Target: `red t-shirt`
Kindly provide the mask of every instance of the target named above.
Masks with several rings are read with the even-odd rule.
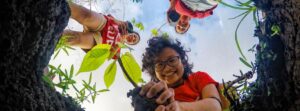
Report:
[[[213,10],[217,7],[217,5],[213,7],[210,9],[203,11],[194,11],[192,10],[187,6],[180,0],[175,0],[175,9],[179,14],[188,16],[192,18],[203,18],[209,16],[213,14]]]
[[[175,88],[174,87],[175,96],[175,100],[185,102],[191,102],[202,99],[202,90],[205,86],[209,84],[213,84],[217,85],[218,83],[210,77],[207,73],[203,72],[197,72],[190,75],[189,75],[188,79],[185,80],[183,84]]]
[[[109,15],[105,16],[104,16],[107,21],[105,25],[102,30],[98,31],[101,33],[102,39],[102,44],[108,44],[112,46],[112,53],[114,53],[114,51],[118,49],[118,50],[117,53],[120,53],[120,48],[119,50],[118,47],[117,42],[119,42],[121,38],[121,36],[118,26],[118,24],[116,24],[113,17]],[[118,56],[114,55],[113,59],[117,59],[117,57]]]

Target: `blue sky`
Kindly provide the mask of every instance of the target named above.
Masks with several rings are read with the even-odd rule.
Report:
[[[239,61],[238,57],[240,57],[234,41],[234,33],[238,20],[230,20],[228,19],[241,13],[241,11],[234,10],[220,5],[215,10],[213,15],[204,19],[196,19],[192,20],[190,29],[186,34],[182,35],[176,34],[173,27],[168,25],[163,26],[162,31],[168,32],[171,37],[178,39],[183,43],[186,48],[190,48],[189,59],[194,65],[193,71],[204,71],[209,73],[216,81],[221,82],[223,78],[226,81],[234,79],[232,74],[238,74],[240,69],[244,72],[251,70],[246,67]],[[132,47],[135,49],[132,53],[136,58],[138,63],[141,65],[141,60],[147,41],[151,36],[151,29],[157,28],[166,22],[166,12],[169,6],[169,0],[145,0],[141,3],[132,3],[131,0],[98,0],[92,2],[92,10],[106,14],[111,14],[121,20],[130,20],[134,18],[139,22],[143,23],[145,27],[145,31],[138,31],[142,37],[141,42],[137,45]],[[129,90],[133,88],[123,77],[122,72],[118,71],[115,82],[111,87],[109,92],[102,93],[97,96],[96,103],[92,104],[87,102],[83,104],[87,111],[134,111],[131,107],[130,100],[126,95]],[[239,30],[239,42],[245,54],[249,61],[254,61],[254,54],[246,51],[259,41],[253,36],[254,28],[254,23],[252,20],[252,16],[248,16],[242,24]],[[84,56],[84,52],[77,48],[77,50],[70,52],[70,57],[62,53],[55,60],[51,60],[49,63],[55,65],[62,64],[64,68],[68,68],[74,63],[75,69],[79,69],[82,60]],[[97,88],[100,89],[106,88],[103,82],[103,76],[104,68],[111,62],[107,62],[97,70],[93,72],[93,82],[97,82]],[[82,30],[82,26],[71,19],[67,29]],[[83,73],[76,77],[78,83],[80,83],[82,79],[88,79],[88,73]],[[77,2],[89,8],[89,3],[79,0],[74,2]],[[145,80],[149,80],[148,74],[143,73],[143,77]],[[229,3],[233,0],[223,0]],[[74,94],[74,92],[70,90],[70,95]]]

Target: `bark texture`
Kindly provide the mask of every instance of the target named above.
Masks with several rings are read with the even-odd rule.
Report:
[[[256,61],[257,65],[257,79],[255,83],[251,86],[251,91],[249,95],[243,99],[243,106],[236,110],[259,111],[300,111],[300,0],[254,0],[257,7],[266,13],[266,17],[264,21],[260,22],[259,26],[255,32],[255,34],[259,39],[259,44],[257,47]],[[273,35],[272,27],[276,27],[277,26],[281,28],[279,34]]]
[[[72,98],[63,96],[46,85],[42,79],[43,70],[47,65],[54,50],[56,44],[63,30],[66,26],[69,20],[70,12],[67,2],[64,0],[2,0],[0,3],[0,19],[1,23],[0,28],[0,52],[1,56],[0,61],[0,72],[1,70],[0,79],[1,77],[0,86],[0,110],[4,111],[73,111],[82,110],[79,105],[74,102]]]

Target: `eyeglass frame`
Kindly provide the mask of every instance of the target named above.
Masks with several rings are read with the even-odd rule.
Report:
[[[155,70],[162,71],[166,66],[167,65],[171,67],[175,67],[181,60],[179,55],[175,56],[174,56],[167,59],[168,60],[158,62],[154,64],[154,66]],[[169,61],[174,58],[176,57],[179,61],[176,65],[173,66],[169,64]],[[160,63],[164,65],[163,66],[161,69],[158,69],[156,66],[158,65],[155,65]]]

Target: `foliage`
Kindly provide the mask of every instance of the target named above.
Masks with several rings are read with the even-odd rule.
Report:
[[[57,67],[50,65],[49,66],[51,70],[46,76],[43,76],[43,80],[53,89],[61,89],[63,95],[68,95],[71,88],[76,91],[76,100],[80,102],[88,101],[90,97],[94,104],[96,98],[99,93],[109,91],[110,86],[114,83],[116,75],[117,70],[117,66],[116,62],[123,62],[120,63],[122,70],[126,76],[125,78],[133,80],[132,84],[136,87],[138,83],[145,82],[141,77],[141,69],[137,63],[134,57],[128,51],[120,57],[118,50],[121,49],[129,49],[129,51],[135,50],[128,46],[123,43],[118,43],[117,49],[113,49],[110,45],[105,44],[101,44],[94,47],[86,54],[78,71],[75,75],[74,72],[74,68],[73,64],[69,72],[65,69],[63,72],[60,65]],[[113,61],[106,69],[103,76],[106,89],[96,90],[96,83],[92,84],[91,82],[92,78],[92,74],[91,72],[88,81],[82,79],[82,84],[83,88],[79,89],[78,88],[74,79],[73,81],[73,77],[83,72],[90,72],[95,70],[99,68],[106,60],[108,61],[112,59],[113,57]],[[54,58],[56,58],[59,53],[62,49],[69,56],[68,49],[76,50],[66,44],[67,39],[72,36],[63,35],[59,41],[55,49],[55,54]],[[142,31],[144,30],[144,26],[142,22],[138,22],[134,19],[132,19],[132,25]],[[54,76],[58,76],[59,82],[55,84],[52,80]],[[136,3],[141,3],[143,0],[132,0]],[[93,0],[86,1],[90,4],[90,10],[91,6]],[[74,2],[74,0],[68,0],[68,2]],[[114,58],[115,55],[118,58]],[[115,61],[118,59],[119,61]]]
[[[251,68],[248,62],[247,63],[247,59],[243,53],[241,49],[240,44],[238,40],[238,30],[243,20],[251,13],[253,14],[253,21],[255,22],[256,26],[258,26],[258,22],[256,14],[258,11],[252,0],[249,0],[245,2],[242,2],[238,0],[235,0],[235,1],[237,4],[237,6],[231,5],[220,0],[219,1],[219,3],[223,5],[237,10],[241,10],[244,11],[244,12],[232,18],[229,19],[235,19],[239,17],[242,17],[238,23],[238,24],[235,30],[235,42],[239,52],[241,56],[240,58],[239,56],[239,60],[245,65],[250,68]]]
[[[142,22],[135,22],[137,21],[133,18],[131,21],[132,24],[140,30],[143,31],[144,30],[144,26]]]
[[[55,50],[54,55],[54,59],[57,57],[61,50],[63,51],[68,55],[69,55],[68,50],[68,49],[75,50],[75,49],[67,45],[66,42],[69,37],[72,37],[70,36],[65,35],[61,36],[61,37],[58,42],[56,46],[54,52]]]
[[[161,31],[161,28],[167,24],[167,22],[164,23],[157,28],[153,28],[151,31],[151,36],[153,37],[160,36],[168,38],[169,36],[169,34],[167,32]]]
[[[108,90],[110,86],[111,86],[115,79],[117,68],[116,64],[116,60],[114,60],[106,69],[104,75],[104,81],[107,88]]]
[[[277,25],[272,25],[271,29],[272,33],[271,36],[278,35],[280,32],[281,31],[279,26]]]
[[[252,87],[249,87],[249,85],[257,84],[255,82],[253,83],[248,82],[248,80],[252,78],[254,73],[256,72],[256,66],[253,66],[253,63],[252,65],[252,70],[247,72],[248,73],[242,73],[244,72],[240,71],[240,75],[232,75],[236,77],[236,79],[232,81],[230,81],[226,83],[225,84],[223,80],[224,90],[222,90],[222,94],[228,99],[230,103],[230,108],[228,109],[232,110],[237,111],[235,110],[239,107],[241,107],[241,103],[245,97],[246,96],[248,96]]]
[[[73,64],[68,72],[66,69],[63,72],[60,65],[57,67],[49,65],[50,71],[46,76],[43,76],[43,80],[53,89],[60,89],[63,95],[69,95],[68,91],[73,88],[76,92],[76,100],[80,102],[89,101],[88,98],[92,98],[91,99],[94,104],[96,98],[99,93],[109,91],[109,88],[114,82],[117,70],[116,59],[106,68],[104,75],[104,82],[107,89],[96,90],[96,83],[91,84],[92,76],[91,72],[88,81],[82,80],[82,84],[83,88],[79,89],[75,86],[76,82],[77,81],[73,80],[74,74],[74,68]],[[112,52],[111,46],[107,44],[99,44],[91,49],[85,56],[81,65],[76,75],[82,72],[89,72],[98,69],[106,60],[110,60],[117,52],[117,50]],[[128,51],[120,58],[118,54],[118,58],[124,63],[120,66],[124,68],[123,72],[127,74],[126,79],[131,79],[134,81],[132,83],[135,87],[139,82],[144,82],[141,76],[141,69],[137,63],[132,55]],[[65,48],[70,48],[65,43],[67,36],[64,36],[57,45],[57,50],[63,50],[66,52],[68,51]],[[133,50],[134,49],[122,43],[118,43],[118,48]],[[54,83],[52,80],[54,76],[58,76],[59,79],[59,83]],[[143,27],[141,22],[137,24],[139,24]],[[55,54],[57,56],[59,52]]]
[[[252,70],[244,74],[241,70],[240,72],[241,76],[233,75],[237,78],[235,80],[224,83],[224,89],[223,93],[227,98],[230,102],[231,106],[230,105],[230,110],[237,110],[237,108],[241,107],[244,98],[248,97],[252,87],[248,87],[257,84],[256,82],[251,83],[247,81],[249,80],[256,71],[257,66],[252,63],[247,62],[247,58],[244,55],[241,49],[240,44],[238,40],[238,30],[241,24],[247,16],[251,13],[253,14],[253,18],[252,18],[256,26],[258,26],[258,18],[256,14],[258,13],[257,7],[254,5],[253,0],[248,0],[245,2],[241,2],[240,0],[236,0],[234,1],[238,4],[236,5],[231,5],[220,0],[219,0],[220,4],[238,10],[245,11],[240,14],[230,19],[236,19],[240,17],[242,17],[241,18],[235,30],[235,42],[238,50],[241,56],[239,59],[244,65],[252,69]],[[259,45],[253,45],[248,51],[254,52],[256,47],[257,48],[265,45],[260,43]],[[279,32],[277,28],[275,26],[273,32],[277,34]]]
[[[127,52],[121,56],[121,60],[123,64],[124,68],[129,75],[128,75],[136,84],[142,82],[142,81],[141,77],[142,73],[141,69],[137,62],[135,60],[133,56],[134,55],[132,55],[128,52]]]
[[[99,68],[105,61],[109,56],[111,52],[111,50],[110,52],[111,46],[107,44],[100,44],[96,46],[91,49],[85,56],[79,70],[77,74],[78,74],[82,72],[87,72],[95,70]]]
[[[52,88],[61,90],[62,94],[63,95],[67,96],[68,95],[68,91],[72,88],[76,91],[76,95],[77,95],[75,99],[80,102],[87,100],[90,96],[93,102],[94,103],[96,96],[97,95],[102,92],[108,91],[108,89],[97,90],[96,88],[96,84],[95,83],[92,87],[91,83],[92,75],[91,73],[88,81],[89,82],[87,82],[83,80],[83,84],[81,85],[85,86],[81,89],[79,91],[78,88],[75,86],[76,82],[73,78],[74,76],[74,69],[73,64],[71,67],[69,71],[68,72],[65,68],[64,72],[61,68],[61,64],[57,67],[56,67],[52,65],[48,65],[50,69],[49,73],[47,74],[42,77],[45,82]],[[58,76],[59,80],[57,83],[52,82],[53,76]],[[87,92],[89,93],[86,93]]]
[[[158,36],[158,30],[155,28],[151,30],[152,37],[153,36]]]

